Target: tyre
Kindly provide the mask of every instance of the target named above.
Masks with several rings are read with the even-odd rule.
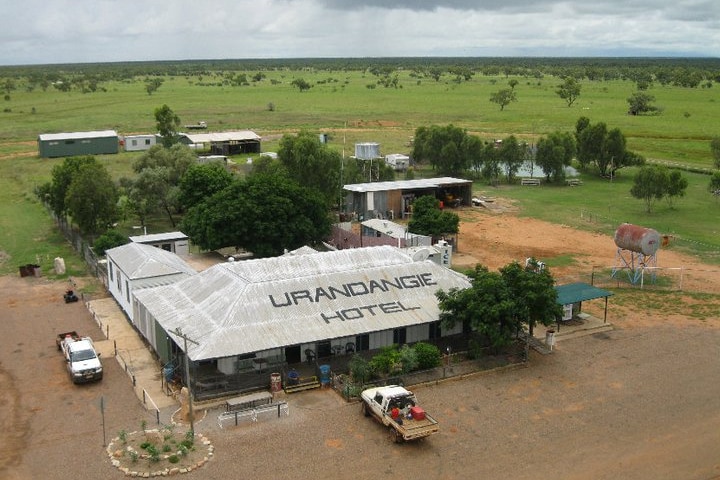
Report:
[[[370,415],[367,404],[366,404],[363,400],[361,409],[363,414],[365,417],[369,417]]]
[[[396,443],[400,443],[402,439],[398,432],[392,427],[388,427],[389,429],[389,435],[391,442]]]

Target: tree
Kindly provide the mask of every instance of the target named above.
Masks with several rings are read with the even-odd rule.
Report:
[[[508,81],[508,84],[513,92],[515,88],[519,83],[519,81],[515,79],[512,79]]]
[[[628,113],[631,115],[640,115],[659,112],[659,108],[653,105],[655,101],[655,97],[647,93],[638,91],[632,94],[627,100],[629,107]]]
[[[571,163],[576,151],[576,146],[574,137],[570,133],[556,131],[538,141],[535,157],[535,162],[543,171],[548,181],[559,182],[565,178],[565,167],[569,166]]]
[[[230,246],[247,249],[258,257],[281,255],[284,249],[295,249],[308,244],[315,244],[327,237],[330,230],[330,220],[324,199],[316,190],[302,186],[287,176],[255,174],[243,180],[236,179],[229,186],[189,209],[182,222],[183,231],[201,248],[210,250]]]
[[[547,326],[553,323],[562,315],[563,309],[561,305],[557,303],[557,292],[554,287],[555,281],[547,267],[541,268],[533,257],[523,268],[518,262],[513,262],[500,269],[500,273],[512,296],[515,300],[514,316],[519,323],[528,325],[529,335],[533,335],[534,327],[539,324]]]
[[[308,90],[312,87],[312,85],[302,78],[297,78],[297,79],[292,80],[291,85],[297,88],[300,92]]]
[[[493,103],[500,105],[500,110],[503,111],[506,106],[513,102],[516,102],[517,100],[516,92],[512,89],[502,89],[491,95],[490,100]]]
[[[306,131],[302,131],[297,135],[285,135],[281,138],[278,153],[278,159],[289,175],[293,179],[301,186],[317,190],[324,199],[328,207],[336,203],[340,198],[341,192],[340,177],[343,160],[339,152],[332,150],[325,144],[321,143],[318,136]]]
[[[625,137],[620,130],[616,128],[609,130],[604,122],[593,124],[584,116],[577,120],[575,136],[577,140],[577,160],[583,168],[587,168],[590,164],[595,164],[601,176],[606,176],[612,178],[619,169],[629,166],[643,165],[645,161],[643,157],[627,150]]]
[[[223,165],[217,162],[212,162],[207,164],[196,164],[190,165],[181,178],[179,184],[179,195],[178,199],[181,206],[186,210],[200,203],[214,194],[228,187],[233,182],[233,176],[227,171]]]
[[[51,183],[41,190],[48,195],[44,200],[48,201],[53,212],[59,217],[64,218],[67,213],[68,208],[66,203],[67,193],[74,178],[83,167],[97,162],[94,156],[83,156],[79,157],[71,157],[65,158],[62,164],[55,165],[51,172]]]
[[[165,103],[163,106],[156,109],[154,113],[155,116],[157,129],[162,139],[162,146],[169,147],[176,143],[177,133],[181,122],[179,116],[174,113]]]
[[[104,256],[106,251],[113,248],[127,244],[129,240],[128,237],[113,229],[110,229],[93,241],[93,249],[96,255],[100,256]]]
[[[711,179],[708,186],[708,190],[714,195],[720,197],[720,171],[717,171],[712,174]]]
[[[133,169],[138,175],[130,189],[128,197],[131,210],[139,216],[143,226],[145,219],[144,214],[161,210],[167,215],[172,225],[175,226],[174,213],[180,211],[179,190],[180,180],[191,166],[197,162],[195,154],[187,146],[176,144],[168,148],[157,145],[152,147],[134,162]]]
[[[439,174],[454,176],[463,174],[470,166],[473,160],[480,155],[482,145],[477,137],[472,137],[463,129],[450,124],[445,126],[420,127],[416,129],[413,145],[412,157],[417,162],[429,162]]]
[[[508,183],[511,183],[517,172],[525,161],[525,148],[519,144],[516,138],[512,134],[510,136],[504,139],[498,151],[498,160],[504,165]]]
[[[679,170],[672,169],[674,170],[669,171],[667,188],[666,193],[666,199],[670,208],[674,208],[674,203],[676,198],[684,197],[686,191],[688,186],[688,181]]]
[[[93,235],[99,232],[105,232],[118,218],[118,194],[117,189],[104,165],[95,162],[83,165],[74,176],[66,193],[66,204],[68,213],[83,233]]]
[[[471,286],[466,289],[452,289],[446,292],[441,289],[436,292],[436,296],[441,313],[439,317],[443,328],[452,328],[459,323],[464,327],[483,334],[489,339],[491,345],[497,349],[511,343],[520,326],[515,319],[514,313],[516,308],[513,297],[502,276],[496,272],[490,272],[485,266],[477,265],[474,270],[467,273],[471,280]]]
[[[569,77],[565,78],[563,83],[558,86],[556,93],[560,98],[564,99],[570,108],[580,95],[581,86],[574,77]]]
[[[710,143],[710,148],[712,155],[714,163],[715,168],[720,169],[720,137],[714,137]]]
[[[164,82],[164,80],[160,78],[154,78],[150,79],[145,80],[145,88],[148,95],[151,95],[160,88]]]
[[[430,236],[436,238],[458,233],[459,229],[459,219],[458,215],[452,212],[444,211],[439,208],[439,201],[434,196],[428,195],[417,198],[413,204],[413,215],[408,224],[408,231],[420,235]]]
[[[634,183],[630,191],[631,195],[635,198],[643,200],[645,204],[645,212],[650,214],[655,201],[663,198],[667,192],[668,178],[667,167],[656,165],[650,165],[641,168],[634,178]]]

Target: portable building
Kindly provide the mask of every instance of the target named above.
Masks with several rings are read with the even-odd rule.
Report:
[[[49,158],[104,154],[117,154],[119,151],[119,138],[117,132],[113,130],[105,130],[103,131],[96,131],[40,134],[38,137],[38,149],[40,158]]]
[[[409,167],[410,161],[410,157],[406,155],[402,154],[390,154],[385,156],[385,161],[387,165],[391,167],[396,171],[406,171]]]
[[[121,140],[121,144],[123,144],[125,151],[142,151],[147,150],[158,143],[158,136],[153,134],[154,135],[132,135],[124,136]]]

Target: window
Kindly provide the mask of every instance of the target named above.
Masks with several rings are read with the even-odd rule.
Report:
[[[131,145],[133,146],[137,146],[137,141],[136,139],[132,139],[131,141]]]
[[[150,139],[145,139],[145,145],[149,146],[150,144],[151,146],[151,142]]]
[[[109,278],[111,282],[114,281],[113,272],[113,263],[111,262],[108,263],[109,271]]]
[[[128,281],[125,282],[126,294],[126,298],[129,303],[130,301],[130,292],[129,285]]]
[[[437,322],[433,322],[429,324],[428,325],[429,329],[428,338],[432,340],[435,339],[439,339],[441,336],[441,325],[439,321]]]

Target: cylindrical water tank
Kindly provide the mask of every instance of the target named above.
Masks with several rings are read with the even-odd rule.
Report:
[[[365,160],[369,160],[381,157],[380,156],[379,143],[356,143],[355,146],[355,157],[359,159]]]
[[[641,253],[645,255],[654,255],[660,246],[661,242],[661,238],[659,234],[656,230],[626,223],[619,226],[616,231],[614,237],[615,244],[620,248],[631,251]]]

